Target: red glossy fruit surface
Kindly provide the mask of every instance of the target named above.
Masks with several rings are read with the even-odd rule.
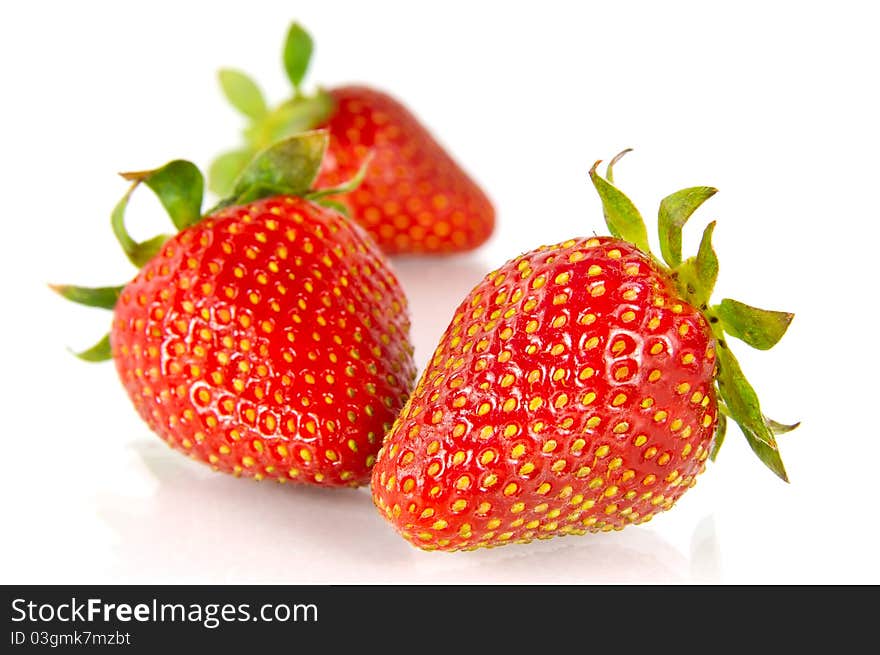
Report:
[[[494,229],[494,209],[486,196],[406,107],[385,93],[362,86],[349,86],[329,90],[335,108],[325,126],[330,132],[330,145],[317,183],[317,187],[334,187],[355,176],[368,154],[373,153],[366,176],[358,189],[341,200],[386,253],[449,253],[473,249],[485,242]]]
[[[279,196],[224,209],[173,236],[122,292],[116,305],[111,335],[112,354],[122,382],[144,421],[173,447],[220,470],[242,476],[352,486],[365,483],[384,434],[407,397],[415,373],[408,338],[409,323],[404,294],[380,252],[362,230],[335,212],[297,197]]]
[[[668,273],[632,244],[619,239],[604,237],[576,239],[528,252],[488,275],[459,306],[429,365],[388,436],[373,473],[374,502],[407,540],[424,549],[458,550],[589,531],[610,530],[650,520],[656,512],[670,508],[703,470],[715,433],[718,410],[714,388],[715,342],[705,317],[681,297]]]

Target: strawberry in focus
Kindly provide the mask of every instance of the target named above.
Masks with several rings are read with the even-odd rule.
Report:
[[[254,478],[353,486],[365,484],[384,434],[409,393],[414,375],[405,297],[386,260],[363,230],[335,210],[321,205],[322,192],[308,192],[327,141],[324,133],[311,133],[280,143],[256,159],[229,201],[200,218],[201,176],[191,163],[177,161],[155,171],[127,175],[136,184],[147,184],[156,192],[182,231],[174,236],[136,245],[125,232],[121,217],[131,191],[114,213],[114,227],[127,252],[142,270],[124,289],[92,289],[62,286],[55,289],[72,300],[115,309],[110,337],[83,356],[91,361],[113,357],[121,380],[140,416],[169,445],[222,471]]]
[[[484,193],[405,106],[387,94],[364,86],[345,86],[316,92],[313,96],[302,95],[300,88],[312,54],[312,38],[296,23],[289,30],[284,53],[284,65],[296,93],[292,98],[270,111],[258,87],[245,74],[227,69],[220,72],[221,87],[229,100],[250,122],[244,134],[245,146],[219,156],[210,170],[211,189],[224,196],[238,172],[255,152],[278,139],[306,129],[325,128],[330,132],[330,142],[318,181],[318,186],[335,186],[352,177],[369,159],[366,177],[357,190],[340,201],[365,228],[386,253],[455,253],[474,249],[487,240],[494,229],[494,209]]]
[[[681,226],[714,189],[696,186],[671,195],[661,203],[660,226],[665,265],[650,256],[644,224],[633,204],[612,184],[610,166],[608,180],[590,172],[602,200],[612,237],[585,237],[535,249],[508,262],[481,281],[458,307],[427,368],[386,439],[373,473],[374,503],[408,541],[425,550],[470,549],[568,534],[614,530],[645,521],[673,506],[720,447],[728,415],[740,425],[754,451],[778,476],[787,479],[773,434],[793,429],[763,417],[755,394],[729,350],[724,330],[759,348],[771,347],[783,334],[793,315],[761,310],[727,299],[717,306],[707,305],[718,269],[711,241],[714,222],[706,229],[697,257],[681,261]]]

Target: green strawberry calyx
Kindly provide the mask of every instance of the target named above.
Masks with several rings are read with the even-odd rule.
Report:
[[[247,204],[263,198],[281,195],[298,196],[346,214],[345,207],[334,198],[351,191],[363,181],[369,157],[352,180],[338,187],[313,189],[329,140],[327,130],[314,130],[285,138],[258,152],[237,176],[228,195],[212,208],[203,213],[204,178],[197,166],[189,161],[174,160],[156,169],[120,174],[132,184],[111,213],[111,227],[125,255],[134,266],[140,269],[156,255],[171,235],[159,234],[140,243],[130,236],[125,224],[125,213],[132,195],[139,186],[144,185],[151,189],[161,202],[177,232],[183,231],[223,208]],[[90,287],[62,284],[48,287],[68,300],[83,305],[113,311],[124,286]],[[73,353],[83,361],[96,362],[109,360],[111,356],[110,335],[106,334],[89,349]]]
[[[690,187],[671,194],[661,201],[658,214],[658,228],[662,261],[651,254],[645,222],[632,201],[614,185],[613,166],[630,150],[624,150],[608,163],[604,179],[598,172],[599,161],[591,169],[589,175],[600,197],[607,226],[613,236],[628,241],[650,256],[661,269],[667,271],[682,297],[704,314],[716,343],[717,369],[715,380],[718,391],[720,411],[714,444],[710,457],[714,461],[723,442],[728,418],[737,423],[751,448],[761,461],[785,482],[789,481],[780,455],[776,436],[794,430],[799,424],[786,425],[773,420],[763,414],[757,394],[746,378],[737,360],[731,351],[728,337],[733,337],[756,349],[767,350],[781,339],[794,317],[792,313],[760,309],[726,297],[716,304],[711,304],[710,299],[718,274],[718,260],[711,243],[716,223],[711,221],[705,228],[696,256],[682,259],[682,228],[697,209],[717,192],[715,188],[704,186]]]
[[[243,134],[243,145],[220,155],[210,165],[208,176],[210,189],[219,196],[225,196],[229,194],[238,175],[255,153],[290,135],[319,127],[331,116],[335,108],[333,99],[327,92],[319,88],[311,95],[303,94],[302,85],[310,63],[314,47],[312,38],[299,23],[293,23],[288,30],[283,53],[284,68],[293,88],[293,95],[275,107],[270,109],[259,86],[245,73],[231,69],[222,69],[217,73],[221,89],[227,100],[247,121]]]

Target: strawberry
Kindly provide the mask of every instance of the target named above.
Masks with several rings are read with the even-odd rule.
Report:
[[[363,86],[344,86],[304,96],[300,88],[312,54],[312,38],[296,23],[289,30],[284,53],[284,65],[295,91],[292,98],[270,111],[259,88],[248,76],[233,70],[220,71],[221,86],[228,99],[249,121],[243,147],[219,156],[210,171],[211,188],[220,195],[227,193],[237,173],[256,151],[280,138],[305,129],[324,127],[330,131],[330,142],[318,184],[333,186],[351,178],[371,156],[365,180],[356,191],[341,201],[386,253],[451,253],[474,249],[488,239],[494,228],[494,209],[484,193],[439,144],[407,108],[386,93]]]
[[[611,237],[579,237],[519,255],[485,277],[461,303],[413,393],[386,438],[373,473],[373,502],[406,539],[426,550],[470,549],[569,534],[614,530],[650,520],[657,512],[669,509],[691,485],[721,444],[728,415],[739,424],[756,454],[780,477],[787,479],[773,434],[792,429],[765,418],[727,343],[726,332],[762,349],[781,339],[793,315],[760,310],[725,298],[719,305],[708,305],[718,268],[711,242],[714,222],[707,227],[697,257],[681,262],[681,227],[687,219],[716,189],[697,186],[671,195],[661,203],[660,224],[665,265],[650,255],[644,221],[627,197],[613,185],[610,165],[606,180],[593,169],[590,175],[602,198]]]
[[[326,146],[326,133],[314,132],[282,141],[257,157],[240,178],[231,198],[201,218],[202,176],[190,162],[175,161],[157,170],[125,175],[135,183],[114,212],[113,225],[122,246],[141,272],[123,288],[54,287],[70,300],[115,310],[111,331],[97,346],[80,355],[91,362],[113,358],[120,378],[141,418],[169,445],[224,472],[260,479],[353,486],[366,483],[383,435],[404,402],[415,377],[405,298],[383,255],[359,226],[319,202],[328,192],[309,192]],[[156,192],[181,232],[138,244],[125,232],[123,213],[133,189],[143,182]]]

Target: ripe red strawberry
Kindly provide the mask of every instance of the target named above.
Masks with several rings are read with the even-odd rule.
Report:
[[[779,339],[793,316],[759,310],[728,300],[713,308],[706,305],[718,268],[710,242],[713,224],[707,228],[698,257],[681,262],[680,226],[715,189],[700,186],[671,195],[661,205],[661,235],[668,268],[649,255],[644,223],[630,200],[593,170],[592,177],[602,197],[612,237],[578,238],[524,253],[488,275],[461,303],[418,384],[387,437],[372,476],[375,503],[406,539],[423,549],[459,550],[572,534],[613,530],[650,520],[657,512],[670,508],[691,485],[722,438],[726,413],[741,425],[754,450],[773,471],[785,478],[773,433],[792,428],[765,419],[726,342],[724,330],[764,349]]]
[[[284,54],[285,67],[295,90],[295,96],[269,112],[259,88],[245,74],[225,69],[220,74],[222,87],[230,102],[250,120],[243,147],[220,156],[211,168],[211,188],[221,195],[227,193],[236,174],[254,152],[280,138],[305,129],[325,127],[330,131],[330,143],[318,184],[334,186],[352,177],[371,155],[365,179],[357,190],[342,200],[354,218],[360,222],[386,253],[450,253],[474,249],[488,239],[494,227],[494,209],[483,192],[438,143],[405,106],[385,93],[362,86],[346,86],[319,92],[311,97],[301,95],[300,88],[312,51],[312,40],[302,28],[295,24],[290,28]]]
[[[151,245],[135,244],[125,232],[121,216],[131,190],[114,214],[114,225],[128,254],[142,270],[125,288],[93,290],[62,286],[56,289],[73,300],[115,309],[110,337],[84,356],[91,360],[113,357],[123,384],[144,421],[171,446],[222,471],[254,478],[354,486],[365,483],[384,435],[407,396],[414,378],[406,300],[384,257],[357,224],[309,199],[308,189],[317,172],[327,135],[313,133],[278,144],[256,160],[229,202],[200,219],[201,176],[192,164],[177,161],[155,171],[128,176],[153,188],[182,229],[177,235]],[[287,168],[301,169],[297,176],[285,178]]]

